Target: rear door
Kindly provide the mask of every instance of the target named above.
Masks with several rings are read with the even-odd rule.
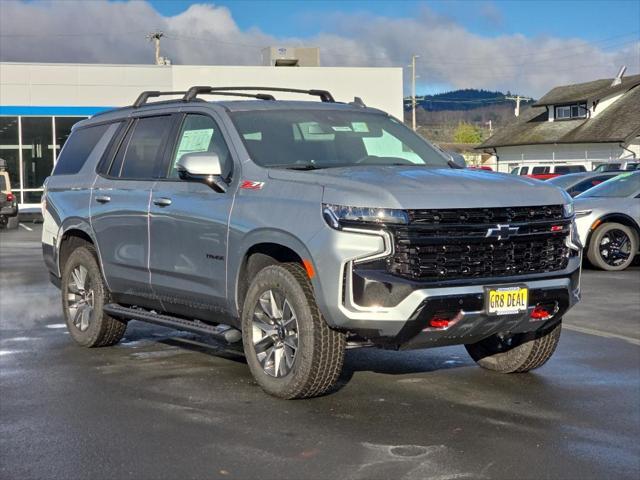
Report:
[[[153,295],[150,287],[148,263],[149,252],[148,217],[152,186],[161,174],[166,145],[174,120],[171,114],[137,118],[131,121],[126,132],[113,148],[113,157],[104,162],[102,175],[98,175],[92,191],[91,206],[91,221],[97,240],[106,279],[110,289],[123,303],[152,304]]]
[[[225,135],[213,113],[188,112],[182,117],[166,168],[166,175],[153,186],[150,209],[150,263],[151,283],[154,291],[161,299],[165,309],[173,313],[212,318],[226,310],[226,277],[227,227],[233,199],[233,180],[237,175]],[[223,166],[223,174],[231,184],[226,193],[220,193],[205,184],[184,181],[179,179],[176,164],[184,153],[207,151],[217,153]]]

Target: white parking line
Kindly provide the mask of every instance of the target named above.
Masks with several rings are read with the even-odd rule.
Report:
[[[622,335],[593,329],[589,328],[565,324],[563,322],[562,328],[590,335],[593,335],[608,338],[612,338],[619,339],[625,341],[634,345],[640,346],[640,340]]]
[[[33,229],[29,227],[22,223],[18,224],[25,229],[29,231],[33,231]]]

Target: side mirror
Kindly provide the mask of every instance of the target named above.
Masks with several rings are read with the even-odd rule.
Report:
[[[226,192],[226,183],[222,176],[222,170],[219,157],[216,153],[210,152],[196,152],[184,154],[177,163],[177,169],[180,180],[203,183],[222,193]]]
[[[450,151],[445,151],[445,153],[449,156],[450,160],[455,166],[455,167],[463,169],[468,167],[465,159],[464,156],[459,153]]]

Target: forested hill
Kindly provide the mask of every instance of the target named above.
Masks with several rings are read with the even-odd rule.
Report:
[[[514,96],[509,92],[505,93],[497,91],[492,91],[473,89],[462,89],[433,95],[417,96],[416,100],[418,106],[429,112],[443,111],[470,110],[483,107],[509,104],[514,105],[513,100],[506,99],[507,96]],[[410,110],[411,104],[411,98],[405,98],[405,108]],[[522,106],[534,102],[532,101],[521,101]]]

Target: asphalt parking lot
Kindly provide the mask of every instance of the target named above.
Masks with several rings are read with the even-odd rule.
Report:
[[[241,354],[207,339],[131,321],[125,339],[116,347],[90,350],[76,346],[66,333],[57,290],[49,283],[41,258],[39,225],[28,224],[15,231],[0,231],[0,478],[125,479],[249,478],[422,479],[499,478],[638,479],[640,472],[640,266],[618,274],[586,270],[583,279],[583,302],[566,316],[560,346],[551,361],[532,375],[499,375],[477,368],[461,346],[404,353],[367,349],[348,351],[341,387],[335,393],[313,400],[281,401],[264,395],[252,379]]]

